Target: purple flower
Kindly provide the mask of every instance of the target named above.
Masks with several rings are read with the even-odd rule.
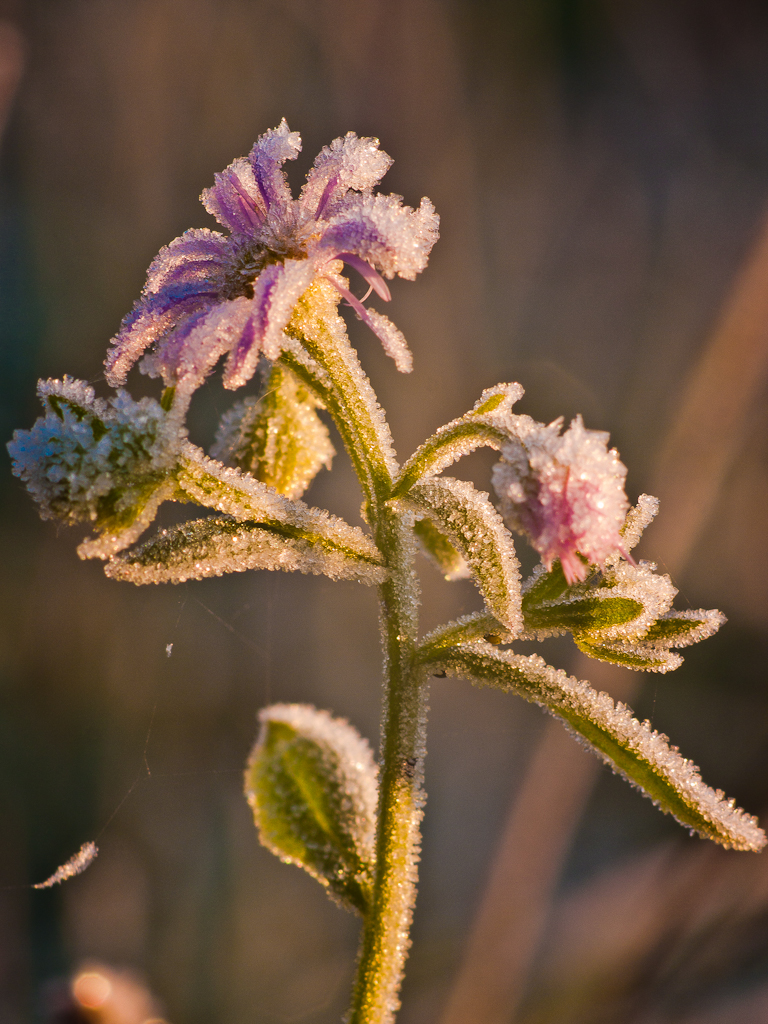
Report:
[[[320,151],[298,200],[292,198],[282,166],[286,159],[295,159],[301,148],[300,137],[283,122],[259,138],[247,159],[240,157],[215,178],[215,184],[200,196],[205,207],[230,234],[201,229],[189,230],[161,251],[150,266],[143,293],[114,339],[106,361],[107,379],[114,387],[124,383],[129,369],[143,354],[142,369],[189,396],[223,354],[228,353],[224,374],[224,386],[235,389],[251,379],[261,354],[273,360],[279,355],[282,335],[297,302],[318,275],[328,279],[379,338],[401,372],[411,370],[411,354],[400,331],[383,314],[368,309],[350,292],[341,273],[343,263],[354,269],[383,300],[391,298],[385,279],[397,275],[412,280],[424,267],[437,236],[438,218],[430,201],[423,198],[417,211],[402,205],[401,196],[373,195],[373,189],[393,161],[378,148],[378,140],[349,134]]]
[[[495,490],[501,499],[501,510],[513,528],[527,535],[548,570],[555,559],[559,559],[568,584],[586,578],[589,563],[600,564],[617,552],[627,557],[620,532],[629,505],[623,488],[627,471],[615,449],[607,450],[608,433],[585,429],[580,416],[573,420],[567,431],[561,435],[562,418],[546,426],[524,416],[514,417],[516,438],[502,448],[502,459],[494,468],[492,477]]]

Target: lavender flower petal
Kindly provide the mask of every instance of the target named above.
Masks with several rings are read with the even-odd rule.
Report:
[[[141,298],[135,305],[131,313],[125,318],[117,335],[113,338],[105,363],[105,373],[108,383],[114,387],[124,384],[129,370],[146,349],[180,324],[189,316],[203,310],[210,309],[217,301],[218,289],[212,285],[189,284],[166,289],[159,293]]]
[[[374,310],[367,309],[342,282],[344,280],[329,274],[328,278],[361,319],[377,336],[381,342],[386,354],[392,358],[399,372],[407,373],[411,372],[413,364],[412,354],[402,333],[386,316]]]
[[[295,159],[301,149],[301,138],[298,132],[291,132],[284,118],[276,129],[271,129],[259,138],[251,150],[250,161],[254,178],[267,210],[274,208],[286,210],[293,201],[282,166],[285,161]]]
[[[226,388],[235,389],[248,381],[255,371],[260,353],[274,360],[279,356],[282,333],[290,318],[297,301],[312,282],[316,271],[309,260],[288,260],[283,264],[271,264],[257,278],[251,303],[252,325],[243,333],[236,346],[232,348],[225,368],[223,382]]]
[[[246,158],[238,158],[222,172],[215,175],[215,185],[203,191],[200,198],[206,210],[216,218],[220,224],[235,234],[246,234],[258,229],[262,224],[266,216],[267,208],[262,194],[255,179],[251,165]]]
[[[309,215],[317,219],[330,217],[337,213],[339,202],[351,188],[366,193],[376,185],[392,164],[392,158],[379,149],[379,140],[374,138],[359,138],[351,131],[345,137],[336,139],[321,151],[308,175],[306,184],[302,190],[299,202]]]
[[[207,229],[191,229],[162,249],[155,258],[149,268],[143,294],[155,294],[167,287],[197,283],[222,284],[230,255],[230,243],[225,236]]]
[[[375,195],[361,197],[331,220],[317,248],[332,254],[344,252],[356,255],[380,270],[384,276],[391,279],[396,274],[412,281],[426,266],[430,251],[438,236],[439,220],[430,201],[424,197],[417,211],[403,206],[399,197]]]
[[[381,298],[387,301],[391,301],[391,293],[386,283],[376,270],[370,266],[370,264],[351,253],[342,252],[337,254],[335,258],[339,259],[346,263],[358,272]]]

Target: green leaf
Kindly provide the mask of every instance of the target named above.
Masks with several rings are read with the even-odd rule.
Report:
[[[581,651],[594,659],[619,665],[637,671],[664,673],[677,669],[683,661],[680,656],[641,641],[636,642],[606,641],[602,643],[593,641],[587,636],[574,635],[574,641]]]
[[[442,427],[418,448],[402,468],[394,484],[393,497],[404,497],[418,481],[437,475],[458,459],[485,445],[498,450],[510,439],[509,425],[512,421],[511,410],[513,404],[521,398],[524,392],[519,383],[500,384],[483,392],[481,398],[470,412]]]
[[[279,522],[266,523],[242,522],[219,516],[209,516],[162,531],[147,542],[112,559],[104,568],[109,577],[138,584],[170,582],[175,583],[253,569],[280,570],[326,575],[333,579],[347,579],[371,585],[383,582],[387,575],[376,549],[364,534],[347,525],[342,538],[337,531],[322,533]]]
[[[340,904],[366,915],[371,903],[373,875],[377,793],[376,770],[368,743],[345,721],[306,705],[275,705],[260,712],[261,730],[246,769],[245,792],[253,811],[261,842],[285,862],[299,865],[319,881]]]
[[[594,633],[574,634],[574,640],[582,651],[592,657],[638,670],[663,673],[676,669],[682,662],[682,656],[672,652],[673,648],[685,647],[713,635],[726,620],[720,611],[699,609],[695,611],[670,611],[654,622],[640,639],[623,639],[619,637],[611,639],[596,638]]]
[[[446,650],[436,655],[428,669],[467,678],[477,684],[493,686],[518,695],[541,706],[560,719],[616,771],[638,787],[664,811],[671,814],[686,827],[727,847],[742,850],[761,850],[767,839],[755,819],[738,808],[719,791],[714,791],[703,783],[696,767],[670,746],[667,737],[653,730],[648,722],[640,723],[622,703],[615,704],[608,694],[596,692],[590,685],[549,666],[536,655],[526,657],[499,650],[481,641]]]
[[[655,645],[660,648],[676,648],[685,647],[713,635],[726,620],[724,615],[717,610],[700,610],[670,611],[653,623],[643,638],[643,642]]]
[[[589,597],[526,610],[525,625],[526,632],[535,632],[541,630],[566,630],[577,632],[593,629],[599,629],[628,622],[638,617],[644,606],[638,601],[628,598],[604,598]]]
[[[423,638],[416,652],[416,657],[419,664],[428,664],[444,650],[448,648],[482,639],[493,645],[512,641],[514,637],[494,616],[484,612],[476,612],[461,617],[437,628]]]
[[[547,571],[543,565],[537,566],[532,575],[523,585],[522,607],[524,612],[546,602],[554,601],[567,591],[569,586],[564,574],[559,560],[555,560],[551,570]]]
[[[236,404],[222,419],[212,452],[213,457],[252,475],[291,499],[300,497],[323,466],[329,469],[335,452],[326,427],[317,415],[318,400],[290,371],[278,364],[273,364],[267,381],[265,393],[260,399],[248,398]]]
[[[446,535],[468,564],[490,611],[505,627],[514,633],[518,633],[522,625],[519,564],[516,558],[513,541],[501,518],[491,504],[486,493],[477,491],[470,483],[445,477],[427,480],[413,486],[403,501],[420,515],[432,518],[440,532]]]
[[[443,535],[429,518],[415,520],[414,529],[420,549],[424,555],[432,561],[443,575],[445,579],[450,581],[465,578],[471,573],[464,559],[444,534]]]

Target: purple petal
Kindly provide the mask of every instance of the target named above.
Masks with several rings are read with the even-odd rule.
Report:
[[[200,198],[206,210],[211,214],[225,227],[234,234],[249,234],[261,227],[266,215],[266,208],[262,194],[255,179],[251,165],[246,158],[238,158],[222,172],[216,174],[214,186],[203,191]]]
[[[338,201],[351,189],[367,192],[381,179],[393,162],[389,156],[379,149],[379,140],[374,138],[359,138],[351,132],[344,137],[336,139],[322,150],[316,159],[301,194],[300,203],[309,215],[316,218],[332,216],[337,210]]]
[[[209,309],[216,301],[218,290],[214,288],[204,290],[188,285],[167,289],[155,295],[145,296],[136,303],[131,313],[125,318],[117,335],[113,339],[105,362],[106,378],[113,388],[124,384],[129,370],[144,351],[192,314]]]
[[[232,389],[242,386],[254,374],[260,353],[273,360],[279,356],[282,332],[290,319],[297,301],[312,282],[315,273],[312,264],[307,260],[296,261],[292,260],[282,264],[271,264],[261,273],[255,282],[252,306],[252,332],[244,333],[237,346],[232,350],[225,369],[223,382],[225,387]]]
[[[328,274],[328,278],[355,311],[359,317],[377,336],[382,343],[385,353],[393,359],[399,372],[407,373],[411,372],[413,363],[412,354],[402,333],[387,317],[374,310],[369,310],[342,284],[340,279]]]
[[[234,300],[221,303],[187,322],[164,341],[156,353],[147,358],[147,370],[153,374],[160,373],[168,384],[175,384],[179,393],[188,397],[200,385],[222,355],[238,346],[252,319],[252,304],[250,298],[240,297]]]
[[[395,274],[411,280],[425,268],[432,247],[437,239],[439,220],[429,200],[423,198],[417,211],[403,206],[398,196],[361,196],[331,220],[317,247],[317,252],[354,254],[379,269],[385,277],[392,278]]]
[[[267,210],[275,206],[286,208],[292,201],[292,197],[284,173],[281,169],[284,162],[289,159],[294,160],[301,150],[301,137],[298,133],[290,131],[284,118],[278,127],[267,132],[258,139],[251,151],[250,160],[254,178]]]
[[[144,290],[145,295],[157,293],[167,287],[203,283],[220,284],[223,280],[229,255],[229,242],[222,234],[205,229],[193,229],[186,232],[161,250],[150,265]]]

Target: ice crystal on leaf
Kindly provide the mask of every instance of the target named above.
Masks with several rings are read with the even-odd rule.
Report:
[[[249,397],[239,402],[222,417],[211,456],[250,473],[258,479],[273,486],[288,498],[300,498],[323,465],[329,470],[335,453],[327,428],[317,415],[318,401],[289,371],[275,364],[268,377],[262,398]]]
[[[107,379],[114,385],[123,384],[129,369],[144,352],[143,370],[163,379],[183,403],[224,353],[228,355],[223,378],[226,388],[237,388],[252,377],[261,353],[274,360],[281,350],[283,332],[300,297],[318,276],[327,279],[380,339],[400,370],[410,370],[410,354],[402,334],[383,314],[370,310],[352,294],[340,271],[345,262],[386,302],[391,297],[385,279],[397,275],[412,280],[424,267],[437,236],[438,218],[430,201],[424,198],[417,210],[402,205],[400,196],[373,194],[373,189],[392,162],[378,147],[378,140],[349,134],[321,150],[298,200],[292,197],[281,165],[299,154],[302,140],[284,122],[258,139],[248,158],[239,158],[216,177],[214,185],[202,193],[202,203],[230,235],[203,229],[191,229],[162,250],[151,265],[141,298],[123,323],[107,359]]]
[[[525,417],[516,417],[516,435],[502,449],[502,459],[493,469],[493,485],[500,498],[503,514],[514,528],[527,536],[549,570],[558,558],[569,583],[586,577],[589,563],[599,564],[624,547],[619,531],[624,521],[628,503],[624,490],[626,471],[615,450],[607,449],[608,433],[586,430],[579,415],[561,435],[562,418],[546,426]]]
[[[652,729],[648,721],[640,723],[622,703],[615,703],[608,694],[596,691],[590,685],[548,665],[538,655],[522,656],[476,641],[436,654],[434,664],[451,675],[461,675],[480,685],[488,685],[511,691],[538,704],[560,719],[616,771],[642,790],[664,811],[672,814],[689,829],[733,849],[758,851],[765,846],[766,837],[754,818],[735,806],[735,802],[704,784],[695,765],[670,746],[666,736]]]
[[[372,896],[377,795],[377,773],[369,745],[348,722],[308,705],[280,704],[263,709],[259,715],[261,729],[246,770],[245,788],[263,844],[283,860],[301,866],[321,882],[339,902],[364,914],[369,908]]]

